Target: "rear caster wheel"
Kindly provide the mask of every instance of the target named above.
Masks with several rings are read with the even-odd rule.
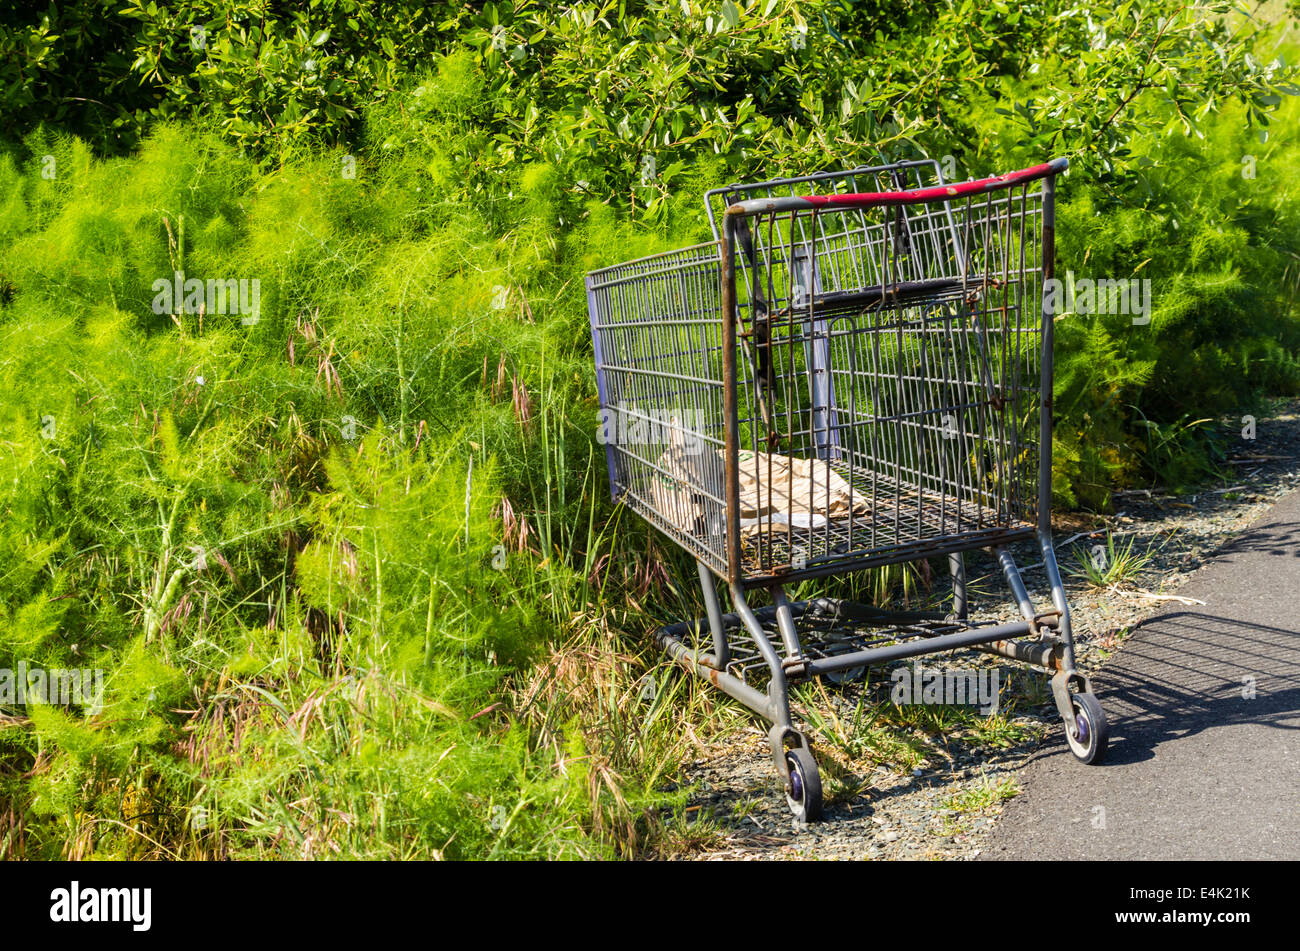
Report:
[[[1097,764],[1104,759],[1108,744],[1108,725],[1104,711],[1096,697],[1089,693],[1078,693],[1071,696],[1074,714],[1073,728],[1067,723],[1066,736],[1072,754],[1084,764]]]
[[[847,686],[865,680],[869,668],[865,665],[821,674],[822,679],[826,682],[837,687]],[[852,643],[841,643],[827,648],[826,653],[828,658],[852,652],[857,649]]]
[[[805,823],[815,821],[820,818],[822,809],[822,790],[818,766],[807,746],[788,750],[785,755],[790,777],[786,789],[787,802],[796,819]]]
[[[840,687],[854,684],[864,680],[868,668],[864,666],[823,674],[825,680],[835,686]]]

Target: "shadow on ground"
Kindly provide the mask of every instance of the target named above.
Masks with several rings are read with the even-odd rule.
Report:
[[[1124,665],[1106,668],[1099,694],[1111,724],[1111,747],[1104,769],[1151,758],[1161,744],[1212,729],[1242,723],[1255,723],[1283,730],[1300,730],[1300,631],[1283,629],[1188,611],[1162,614],[1139,624],[1124,644]]]

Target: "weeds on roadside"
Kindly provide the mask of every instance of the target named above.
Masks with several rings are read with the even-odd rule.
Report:
[[[979,783],[944,800],[944,807],[962,814],[984,815],[995,809],[1003,803],[1019,794],[1021,790],[1018,783],[1014,777],[1009,776],[995,782],[986,777]]]
[[[1084,580],[1095,588],[1102,589],[1133,582],[1153,559],[1154,552],[1137,548],[1137,536],[1131,536],[1127,543],[1117,544],[1114,533],[1108,531],[1105,546],[1095,546],[1090,550],[1076,545],[1076,567],[1067,569],[1067,574]]]

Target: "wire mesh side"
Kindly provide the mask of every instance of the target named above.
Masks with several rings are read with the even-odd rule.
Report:
[[[944,252],[960,243],[950,203],[938,203],[846,210],[833,215],[774,216],[737,221],[736,265],[740,282],[753,286],[756,269],[772,284],[756,297],[756,304],[776,311],[801,304],[794,295],[806,282],[780,280],[783,273],[794,277],[806,269],[816,275],[818,294],[848,298],[889,283],[962,279],[963,257]],[[732,185],[705,193],[715,237],[718,233],[720,216],[728,204],[750,199],[819,195],[877,193],[944,185],[939,163],[927,159],[767,182]],[[875,249],[886,241],[896,246],[895,273],[883,274]]]
[[[736,183],[706,191],[704,201],[715,240],[721,240],[722,214],[730,204],[747,199],[894,191],[945,184],[940,164],[931,158],[870,166],[861,166],[849,170],[821,172],[803,176],[772,179],[758,182]]]
[[[1036,514],[1041,342],[1042,188],[1036,183],[967,200],[907,206],[907,240],[898,239],[896,207],[768,213],[750,219],[750,234],[766,236],[750,256],[737,240],[737,258],[748,257],[748,274],[737,268],[737,311],[740,324],[740,443],[757,469],[759,483],[742,540],[745,576],[757,578],[835,563],[888,561],[954,549],[954,538],[987,545],[1028,531]],[[814,245],[801,251],[802,234],[851,233],[862,242],[852,250],[860,286],[847,292],[819,268],[835,257]],[[772,464],[783,457],[820,459],[832,474],[800,484]],[[835,484],[849,492],[848,505],[831,497]],[[839,215],[853,219],[853,228],[825,221]]]
[[[613,494],[721,575],[727,571],[722,449],[724,441],[722,342],[721,269],[719,245],[711,243],[645,258],[589,274],[587,286],[601,408],[600,436],[605,445]]]

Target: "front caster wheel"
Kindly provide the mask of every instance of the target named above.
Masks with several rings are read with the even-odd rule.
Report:
[[[1067,723],[1066,738],[1072,753],[1077,759],[1086,764],[1100,763],[1105,758],[1108,742],[1108,726],[1106,716],[1100,703],[1094,695],[1089,693],[1078,693],[1071,696],[1074,714],[1073,728]]]
[[[785,755],[790,777],[786,789],[787,802],[796,819],[805,823],[815,821],[820,818],[822,807],[822,789],[818,768],[810,750],[806,746],[788,750]]]

